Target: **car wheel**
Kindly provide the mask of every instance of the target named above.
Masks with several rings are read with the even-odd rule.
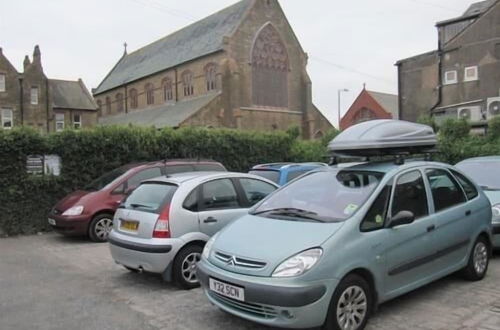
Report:
[[[489,246],[488,242],[485,238],[481,236],[475,242],[469,257],[468,263],[466,267],[462,270],[462,274],[464,278],[471,281],[475,281],[482,280],[485,276],[488,268],[490,255]]]
[[[184,289],[190,289],[198,287],[200,285],[198,279],[196,275],[196,264],[200,261],[203,248],[197,245],[192,245],[182,249],[177,255],[174,260],[173,269],[173,278],[175,283],[180,287]]]
[[[332,297],[329,308],[327,317],[323,329],[326,330],[359,330],[364,329],[372,310],[373,302],[372,292],[368,283],[361,277],[355,274],[351,274],[344,278],[337,287]]]
[[[109,214],[101,214],[94,217],[91,222],[89,228],[89,236],[92,241],[97,242],[106,242],[110,231],[111,231],[113,224],[113,216]]]

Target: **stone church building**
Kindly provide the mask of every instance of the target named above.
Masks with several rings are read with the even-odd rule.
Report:
[[[30,126],[42,133],[61,131],[66,128],[76,129],[95,126],[97,119],[97,108],[91,95],[81,79],[73,81],[50,79],[46,77],[42,66],[40,49],[37,45],[34,50],[32,61],[26,55],[23,65],[24,71],[20,74],[3,53],[2,47],[0,50],[0,129],[11,129],[17,126]]]
[[[125,53],[100,84],[93,92],[99,111],[99,125],[135,125],[160,127],[178,127],[187,126],[218,127],[264,131],[285,130],[292,126],[300,126],[304,138],[318,138],[333,127],[312,102],[311,81],[306,70],[308,59],[277,0],[243,0],[235,4],[129,54]]]

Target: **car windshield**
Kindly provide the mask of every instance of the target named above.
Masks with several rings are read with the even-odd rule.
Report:
[[[97,191],[102,189],[127,172],[127,171],[131,168],[127,166],[123,166],[118,168],[104,174],[87,185],[84,189],[90,191]]]
[[[486,161],[482,162],[478,161],[476,162],[465,162],[457,164],[456,167],[462,171],[476,182],[480,186],[484,189],[491,190],[500,190],[500,161]]]
[[[248,173],[250,174],[260,176],[276,183],[279,183],[279,171],[271,170],[252,170]]]
[[[122,207],[128,209],[135,209],[148,212],[159,213],[160,208],[167,203],[170,203],[173,195],[177,189],[177,185],[158,183],[143,183],[130,194],[125,201]]]
[[[252,214],[275,219],[296,220],[323,222],[336,222],[343,221],[349,218],[363,205],[385,175],[379,172],[337,169],[329,171],[312,172],[299,180],[291,183],[262,202],[256,209],[252,210]]]

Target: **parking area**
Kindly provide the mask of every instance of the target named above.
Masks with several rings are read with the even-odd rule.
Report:
[[[106,244],[97,244],[78,239],[65,238],[55,234],[0,239],[0,329],[148,329],[263,329],[263,327],[234,317],[218,310],[207,302],[201,290],[182,291],[169,284],[163,283],[158,276],[132,273],[113,263]],[[480,282],[466,282],[456,276],[451,276],[381,306],[377,313],[370,321],[368,330],[381,329],[387,330],[406,329],[455,330],[481,329],[485,330],[500,329],[500,257],[498,253],[492,261],[487,278]]]

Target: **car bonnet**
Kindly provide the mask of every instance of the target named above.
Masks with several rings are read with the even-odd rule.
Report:
[[[340,229],[344,223],[320,223],[300,221],[281,220],[261,217],[248,214],[237,220],[223,229],[213,243],[210,258],[210,262],[219,267],[228,271],[242,274],[262,276],[270,276],[279,264],[302,251],[321,246],[323,242]]]

